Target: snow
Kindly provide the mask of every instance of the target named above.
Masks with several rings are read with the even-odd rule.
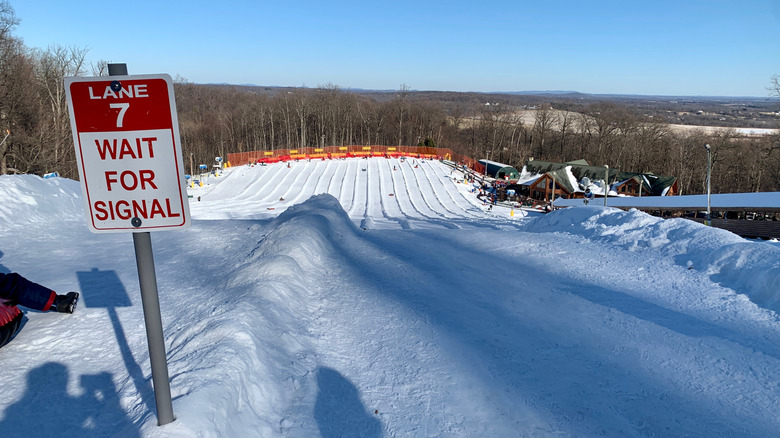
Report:
[[[608,205],[616,207],[643,207],[676,208],[684,209],[689,208],[706,210],[707,202],[707,195],[657,196],[646,196],[638,197],[634,196],[612,197],[612,190],[608,199]],[[754,209],[759,210],[770,208],[776,209],[780,208],[780,192],[754,192],[747,193],[711,194],[710,199],[711,208],[725,209],[729,208],[742,209]],[[584,205],[584,199],[566,199],[558,198],[555,202],[555,207],[564,207]]]
[[[78,181],[0,175],[0,270],[17,272],[59,291],[80,290],[83,299],[74,315],[25,310],[27,323],[12,342],[0,349],[0,435],[9,436],[275,437],[680,436],[777,436],[780,432],[780,387],[776,377],[780,371],[780,247],[681,219],[662,220],[639,212],[597,206],[565,208],[546,215],[497,207],[488,211],[448,167],[439,162],[369,158],[236,167],[190,191],[193,226],[187,231],[152,232],[175,421],[158,427],[132,237],[126,234],[91,234],[86,225]]]

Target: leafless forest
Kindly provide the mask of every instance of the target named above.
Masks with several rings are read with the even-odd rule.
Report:
[[[424,145],[448,148],[478,159],[485,157],[521,168],[528,158],[552,161],[566,161],[584,158],[591,164],[626,170],[678,176],[682,195],[704,192],[707,160],[704,144],[712,146],[713,192],[780,191],[780,135],[772,134],[747,136],[735,129],[712,132],[696,129],[672,130],[668,119],[651,113],[633,100],[539,95],[527,96],[468,93],[417,92],[404,85],[391,92],[348,91],[332,84],[314,88],[283,88],[192,84],[179,77],[175,91],[184,157],[192,156],[195,162],[209,164],[230,152],[339,145]],[[1,1],[0,12],[0,138],[10,134],[0,148],[0,174],[58,172],[62,176],[78,179],[63,80],[67,76],[105,74],[105,63],[85,65],[86,50],[53,45],[45,50],[27,48],[12,32],[18,21],[8,2]],[[768,79],[769,92],[778,95],[777,78]],[[678,124],[685,113],[674,111]]]

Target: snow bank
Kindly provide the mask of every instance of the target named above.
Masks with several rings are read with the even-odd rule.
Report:
[[[14,225],[23,226],[35,222],[83,220],[84,209],[81,199],[81,190],[79,182],[64,178],[54,178],[44,179],[35,175],[1,175],[0,180],[0,199],[16,201],[0,203],[0,220],[7,225]]]
[[[744,240],[728,232],[681,220],[661,220],[638,212],[592,207],[571,208],[521,222],[471,212],[470,204],[436,204],[437,191],[408,179],[409,189],[426,208],[416,219],[427,228],[391,229],[383,202],[392,200],[377,189],[384,160],[374,160],[365,175],[353,161],[349,171],[283,189],[287,204],[278,203],[281,193],[259,194],[278,187],[267,168],[253,176],[256,186],[235,176],[218,180],[223,193],[200,187],[200,212],[187,232],[154,233],[153,241],[176,422],[157,427],[136,265],[128,235],[88,233],[76,182],[24,176],[0,178],[0,269],[20,271],[52,287],[79,287],[84,303],[74,316],[26,311],[28,322],[14,341],[0,349],[0,433],[3,437],[94,436],[192,437],[473,436],[779,436],[780,318],[754,301],[775,309],[780,248]],[[334,180],[344,198],[320,195],[282,211],[301,193],[301,201]],[[29,418],[60,418],[29,428]]]
[[[313,285],[327,274],[320,269],[336,256],[334,241],[358,230],[332,195],[319,195],[288,209],[268,224],[254,223],[247,228],[246,238],[257,242],[244,255],[236,254],[234,264],[221,273],[225,279],[224,290],[213,291],[209,300],[197,308],[182,308],[183,314],[170,326],[184,328],[171,335],[170,363],[172,386],[179,392],[173,396],[182,400],[174,405],[179,420],[166,429],[166,436],[196,436],[207,430],[218,430],[229,436],[240,436],[249,429],[257,436],[284,436],[292,426],[285,418],[290,414],[279,408],[295,406],[304,379],[312,379],[317,373],[318,366],[307,325],[321,301],[312,295],[318,291]],[[148,423],[146,433],[157,433],[157,428]],[[304,426],[296,424],[297,434]]]
[[[557,210],[528,224],[526,230],[534,232],[565,232],[583,237],[590,240],[607,243],[633,251],[649,248],[673,258],[677,264],[705,272],[711,276],[712,280],[748,296],[754,303],[780,313],[780,248],[773,245],[748,241],[728,231],[709,227],[684,219],[661,219],[633,209],[628,211],[608,207],[584,206]]]

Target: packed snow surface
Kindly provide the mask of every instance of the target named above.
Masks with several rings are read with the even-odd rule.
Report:
[[[745,240],[730,233],[680,219],[663,220],[637,212],[595,206],[567,208],[545,215],[482,205],[459,173],[438,162],[371,158],[235,167],[190,190],[193,225],[189,230],[152,233],[175,421],[158,427],[132,236],[126,233],[93,235],[87,228],[78,181],[30,176],[0,176],[0,271],[18,273],[58,291],[79,290],[83,299],[73,316],[25,309],[26,324],[9,344],[0,349],[0,436],[239,437],[675,437],[767,437],[780,435],[780,299],[780,248],[773,243]]]

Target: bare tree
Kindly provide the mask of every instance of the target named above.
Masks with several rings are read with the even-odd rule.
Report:
[[[307,146],[307,124],[309,113],[309,97],[307,91],[302,89],[298,89],[292,93],[294,101],[294,110],[298,120],[299,129],[298,130],[298,141],[297,143],[298,147],[302,148]]]
[[[102,76],[108,76],[108,61],[102,59],[90,64],[92,75],[97,77]]]
[[[557,125],[558,121],[555,113],[549,103],[543,103],[539,105],[534,113],[534,119],[533,134],[536,142],[535,155],[541,158],[545,158],[547,155],[547,143],[552,133],[553,128]]]
[[[38,101],[34,86],[33,62],[27,53],[21,41],[11,34],[12,29],[19,23],[13,9],[7,1],[0,1],[0,135],[6,140],[0,147],[0,175],[6,174],[10,172],[19,172],[15,157],[15,152],[35,128],[39,112],[36,108]],[[9,160],[13,161],[12,168],[9,168]]]
[[[11,30],[21,21],[16,16],[13,8],[7,0],[2,0],[0,3],[0,41],[11,38]]]
[[[406,99],[410,89],[406,84],[401,84],[399,91],[394,102],[395,108],[395,112],[397,116],[398,130],[398,137],[397,142],[398,146],[403,145],[403,128],[404,116],[408,110],[409,105]]]
[[[387,112],[375,105],[372,105],[366,102],[359,102],[357,106],[358,114],[360,115],[366,134],[365,143],[361,142],[361,144],[381,144],[380,138],[384,129],[385,122],[388,116]]]
[[[568,152],[566,148],[567,144],[567,137],[570,133],[574,119],[573,115],[568,111],[564,110],[559,112],[558,120],[558,124],[560,135],[559,146],[559,159],[562,161],[566,161],[567,152]]]
[[[49,144],[51,157],[54,167],[75,160],[72,144],[64,85],[64,78],[70,76],[77,76],[83,73],[84,59],[88,50],[74,47],[70,48],[52,44],[45,52],[39,52],[37,62],[37,77],[44,96],[46,97],[49,109],[46,121],[49,135],[40,139]]]
[[[630,135],[625,146],[627,152],[624,163],[627,169],[633,169],[638,172],[659,171],[652,168],[657,165],[654,158],[661,156],[671,156],[670,146],[667,140],[670,133],[667,126],[659,123],[643,123],[637,125],[629,131]]]
[[[777,75],[777,74],[772,76],[770,80],[771,84],[768,88],[771,94],[772,95],[776,97],[780,97],[780,75]]]

